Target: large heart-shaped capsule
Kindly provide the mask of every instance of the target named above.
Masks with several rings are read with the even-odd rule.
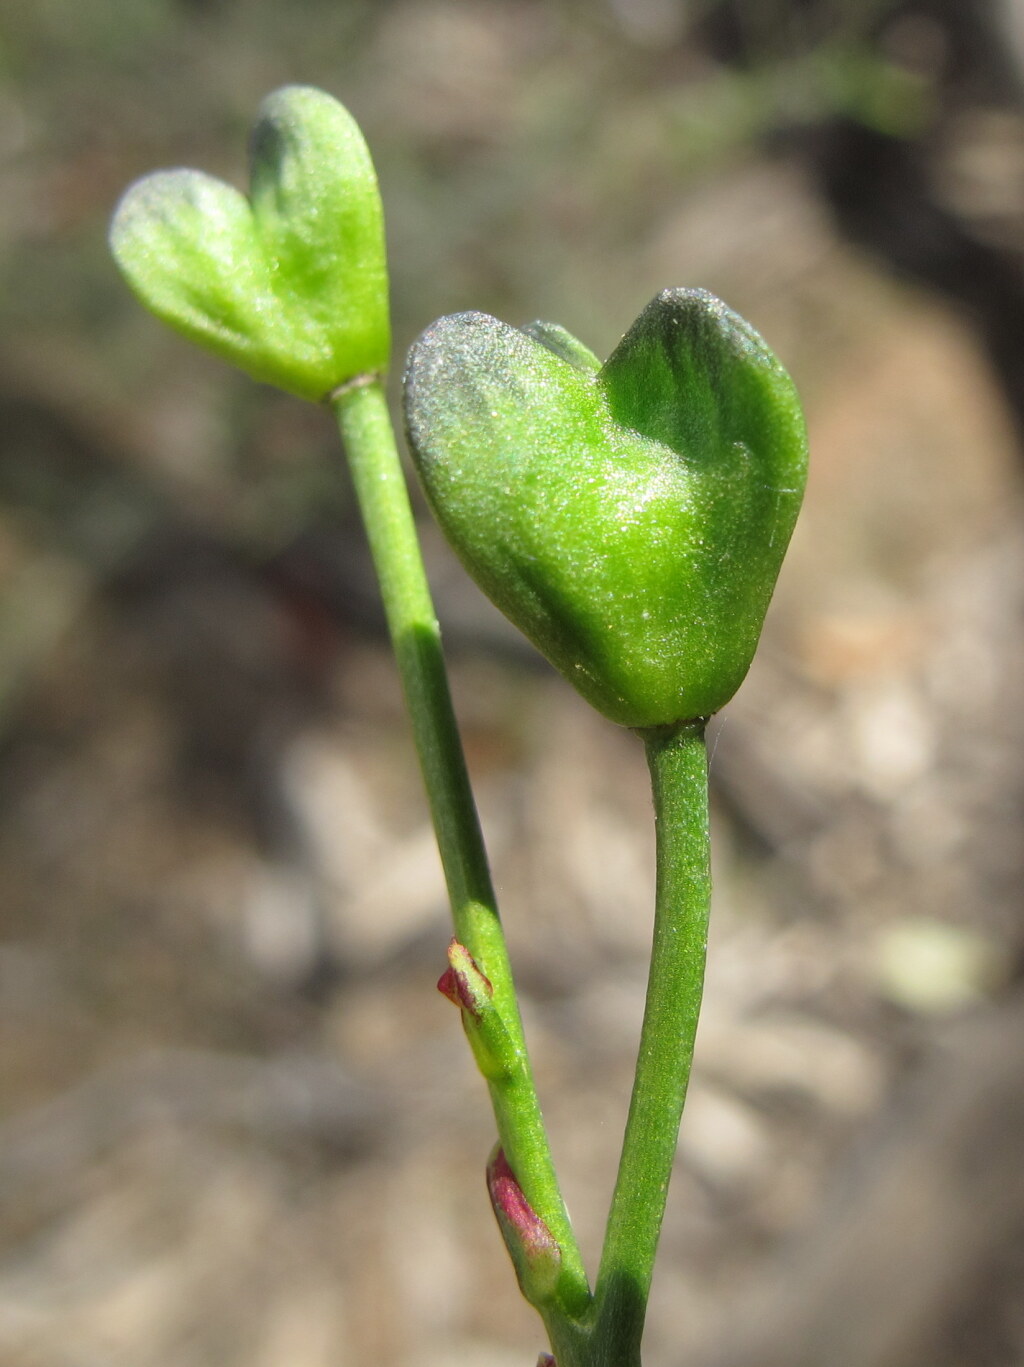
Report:
[[[790,378],[755,330],[705,290],[665,290],[645,309],[604,366],[563,329],[542,323],[521,331],[480,313],[455,314],[432,324],[412,348],[406,378],[406,418],[410,444],[427,497],[450,543],[484,591],[596,708],[618,723],[643,729],[711,715],[731,698],[749,667],[802,497],[806,474],[806,436],[800,405]]]
[[[193,169],[155,172],[132,185],[119,203],[111,228],[111,247],[122,272],[141,301],[166,323],[263,381],[316,401],[355,376],[384,369],[389,358],[390,336],[382,211],[374,169],[358,125],[338,102],[319,90],[294,86],[277,91],[263,102],[251,140],[251,197],[218,180]]]

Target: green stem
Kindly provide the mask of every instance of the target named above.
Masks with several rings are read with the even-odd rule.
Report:
[[[448,686],[437,619],[427,583],[408,494],[381,381],[370,375],[340,389],[332,400],[379,580],[385,611],[413,729],[452,908],[455,932],[492,984],[496,1004],[514,1044],[516,1063],[509,1076],[488,1083],[501,1143],[514,1174],[533,1210],[543,1219],[562,1250],[562,1269],[553,1316],[581,1317],[590,1303],[590,1292],[579,1249],[559,1189],[528,1058],[509,960]]]
[[[647,1301],[690,1070],[703,984],[710,892],[707,762],[703,721],[643,733],[652,779],[657,838],[657,889],[651,966],[636,1074],[595,1296],[591,1361],[594,1367],[634,1367],[638,1362]]]

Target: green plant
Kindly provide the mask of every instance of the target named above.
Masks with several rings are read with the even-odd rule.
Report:
[[[799,407],[790,379],[751,327],[702,290],[668,290],[651,302],[604,366],[564,330],[546,323],[518,330],[480,314],[457,315],[432,325],[412,350],[405,386],[409,442],[431,505],[458,554],[488,594],[598,709],[642,736],[651,772],[657,828],[657,888],[652,963],[636,1078],[600,1269],[592,1292],[555,1175],[524,1041],[516,994],[447,684],[439,637],[382,384],[389,348],[382,220],[374,171],[361,136],[347,113],[325,94],[298,87],[276,92],[263,105],[252,139],[251,198],[195,171],[159,172],[130,188],[114,216],[113,254],[138,297],[164,320],[261,379],[331,406],[338,421],[377,570],[444,866],[456,932],[439,988],[456,1003],[494,1108],[499,1141],[487,1169],[488,1189],[524,1295],[542,1314],[559,1367],[625,1367],[638,1363],[645,1311],[699,1012],[710,901],[705,721],[733,695],[749,666],[802,494],[807,452]]]

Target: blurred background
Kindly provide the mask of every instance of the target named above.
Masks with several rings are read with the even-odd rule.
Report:
[[[751,319],[794,375],[807,403],[814,466],[805,510],[751,677],[713,729],[716,904],[705,1010],[648,1329],[650,1367],[1007,1367],[1024,1362],[1024,879],[1024,271],[1024,2],[1010,0],[0,0],[0,1362],[6,1367],[420,1367],[524,1365],[543,1345],[538,1322],[520,1301],[483,1193],[492,1124],[453,1010],[434,991],[449,934],[442,885],[363,542],[328,415],[253,385],[166,333],[129,298],[105,252],[106,222],[124,185],[155,166],[194,164],[244,186],[246,133],[262,95],[288,81],[320,84],[355,112],[375,153],[388,220],[398,356],[436,315],[468,308],[563,323],[603,355],[662,286],[706,285]],[[593,1265],[612,1180],[639,1026],[653,889],[651,818],[640,746],[588,710],[490,611],[425,524],[424,535],[547,1113],[573,1213]]]

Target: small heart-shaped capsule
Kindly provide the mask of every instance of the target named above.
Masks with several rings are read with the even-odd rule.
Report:
[[[543,323],[521,331],[480,313],[443,317],[423,334],[411,352],[406,379],[406,416],[410,445],[429,501],[451,545],[485,592],[595,707],[616,722],[641,729],[709,716],[731,698],[749,667],[802,497],[806,473],[806,435],[793,383],[759,335],[721,302],[703,290],[667,290],[651,301],[603,367],[564,330]]]
[[[357,375],[379,371],[387,365],[390,343],[383,217],[374,168],[358,126],[338,101],[311,87],[285,87],[263,102],[251,139],[251,198],[216,179],[191,169],[156,172],[131,185],[118,206],[111,227],[111,249],[127,281],[143,303],[162,320],[258,379],[315,401]]]

